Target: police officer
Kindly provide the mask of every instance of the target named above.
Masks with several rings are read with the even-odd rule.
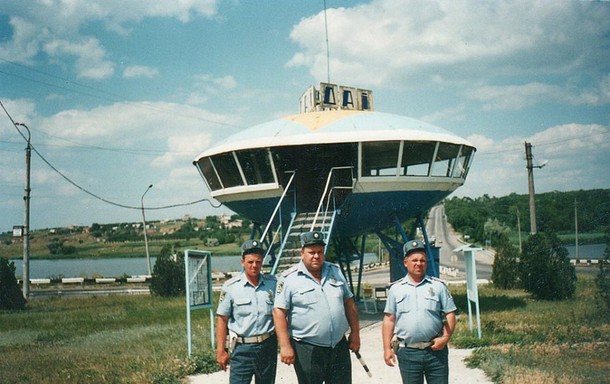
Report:
[[[358,351],[360,347],[359,323],[357,308],[345,278],[337,265],[325,262],[324,251],[324,233],[315,231],[301,234],[301,261],[283,273],[278,285],[273,314],[280,350],[281,361],[289,365],[293,363],[299,383],[351,383],[351,361],[348,350]],[[349,337],[346,341],[345,334],[350,329]]]
[[[230,360],[230,384],[240,383],[249,384],[254,374],[256,384],[266,384],[275,382],[277,359],[277,339],[275,335],[272,313],[274,299],[277,283],[275,276],[266,276],[261,273],[264,251],[260,242],[256,240],[247,240],[242,246],[242,259],[243,273],[225,282],[222,287],[217,312],[217,324],[216,339],[217,349],[216,358],[221,368],[225,371]],[[229,330],[229,353],[225,348],[225,342]]]
[[[406,276],[394,283],[390,288],[386,304],[382,328],[384,359],[387,365],[395,366],[397,358],[403,383],[422,384],[424,375],[428,384],[448,383],[448,352],[447,345],[455,328],[456,320],[455,314],[456,306],[445,284],[439,279],[426,275],[427,259],[423,243],[417,239],[406,243],[403,248],[405,256],[403,262],[408,272]],[[397,338],[397,353],[392,347],[392,340],[394,333]]]

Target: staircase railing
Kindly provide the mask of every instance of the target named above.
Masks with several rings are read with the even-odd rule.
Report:
[[[296,172],[294,171],[289,171],[285,173],[290,173],[292,174],[286,185],[278,202],[263,232],[260,237],[260,242],[264,243],[266,236],[270,229],[278,214],[290,188],[295,178]],[[278,235],[281,235],[281,231],[283,227],[281,220],[281,214],[280,217],[280,222],[275,233],[274,232],[273,237],[269,245],[266,253],[264,259],[268,257],[271,250],[274,242]],[[296,197],[295,195],[294,203],[296,208]],[[295,207],[292,211],[296,211]]]
[[[336,211],[336,201],[335,190],[346,189],[352,190],[354,186],[355,180],[353,173],[353,166],[342,166],[331,168],[328,175],[324,191],[320,199],[310,230],[313,231],[315,227],[323,205],[326,199],[326,204],[323,216],[321,227],[324,227],[331,205],[331,199],[332,201],[332,211]],[[334,185],[334,180],[333,173],[339,170],[351,170],[351,185],[347,186],[338,186]],[[331,218],[334,222],[334,213]]]

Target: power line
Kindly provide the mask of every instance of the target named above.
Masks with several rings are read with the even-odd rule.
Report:
[[[83,192],[99,200],[111,205],[127,209],[139,210],[143,208],[140,206],[133,206],[117,203],[104,198],[96,194],[81,186],[72,180],[54,166],[38,151],[36,147],[30,144],[31,148],[39,157],[46,164],[69,183]],[[210,199],[200,199],[192,202],[175,204],[157,207],[147,207],[148,210],[159,210],[191,205],[206,201],[214,208],[218,208],[222,205],[220,204],[216,206]],[[23,133],[17,128],[17,124],[8,112],[0,100],[0,104],[14,126],[22,137],[26,139]]]
[[[12,65],[20,67],[30,71],[38,73],[74,86],[80,87],[96,93],[92,93],[48,82],[1,70],[0,73],[18,78],[25,81],[41,84],[53,88],[61,89],[69,92],[83,95],[108,101],[117,102],[117,101],[126,102],[136,107],[145,108],[172,115],[176,115],[176,111],[166,108],[151,105],[147,103],[134,101],[122,95],[116,94],[87,85],[55,75],[18,63],[0,57],[0,60]],[[182,114],[179,116],[214,124],[236,128],[245,128],[244,126],[228,123],[187,114]]]

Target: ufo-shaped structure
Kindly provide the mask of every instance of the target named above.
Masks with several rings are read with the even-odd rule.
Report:
[[[231,136],[201,153],[194,161],[213,197],[234,211],[251,219],[256,224],[252,237],[260,236],[271,250],[272,273],[283,263],[296,261],[289,250],[300,248],[294,241],[300,232],[315,229],[324,231],[329,244],[333,243],[338,262],[349,262],[354,254],[361,262],[366,234],[377,233],[388,249],[401,260],[399,246],[410,237],[400,228],[402,241],[393,241],[380,232],[414,217],[421,217],[432,207],[464,183],[475,151],[474,146],[466,140],[438,127],[412,118],[373,111],[373,96],[371,91],[322,83],[319,90],[312,86],[301,98],[301,113],[251,127]]]

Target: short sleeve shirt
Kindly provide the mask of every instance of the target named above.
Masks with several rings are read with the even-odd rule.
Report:
[[[337,265],[325,262],[322,267],[321,279],[319,283],[308,271],[302,262],[283,273],[279,282],[274,306],[286,310],[290,327],[291,337],[319,346],[334,346],[343,338],[349,327],[345,311],[344,300],[352,298],[353,295],[343,274]]]
[[[258,286],[254,287],[247,278],[243,271],[239,276],[231,279],[224,283],[222,287],[218,306],[216,314],[229,317],[228,326],[229,329],[242,337],[247,337],[259,335],[272,331],[274,327],[272,315],[274,296],[276,290],[277,282],[275,276],[261,275]]]
[[[393,284],[390,288],[384,312],[396,316],[395,327],[395,332],[398,338],[408,343],[427,342],[442,334],[443,320],[444,314],[455,311],[456,307],[448,289],[443,282],[435,278],[427,276],[418,284],[413,283],[409,277],[405,277]]]

